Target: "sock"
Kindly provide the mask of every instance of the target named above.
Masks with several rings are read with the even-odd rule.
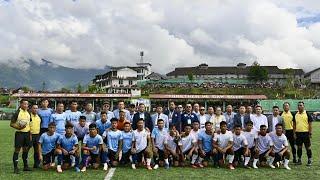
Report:
[[[289,160],[290,159],[285,159],[284,161],[284,165],[287,166],[288,166]]]
[[[136,164],[138,160],[137,154],[133,154],[132,157],[132,164]]]
[[[245,166],[248,165],[249,161],[250,161],[250,157],[245,157],[245,161],[244,164]]]
[[[57,157],[58,162],[56,163],[59,165],[61,165],[63,157],[63,155],[62,154],[58,154]]]
[[[168,158],[166,159],[164,159],[165,164],[169,164],[169,162]]]
[[[147,158],[146,160],[147,164],[147,166],[150,166],[151,162],[151,158]]]
[[[253,162],[253,164],[255,167],[259,159],[254,159]]]
[[[193,154],[195,155],[192,155],[192,157],[191,164],[194,164],[197,158],[197,155]]]
[[[159,164],[159,157],[158,156],[154,156],[154,162],[155,164]]]
[[[301,159],[302,153],[302,146],[301,148],[299,147],[298,146],[297,154],[299,159]]]
[[[275,158],[274,157],[270,157],[268,164],[272,164]]]
[[[204,158],[199,157],[198,160],[199,163],[202,163],[203,159]]]
[[[75,156],[75,167],[79,167],[79,157],[77,156]]]
[[[28,165],[27,160],[28,156],[28,152],[24,152],[23,151],[22,156],[24,167],[27,167]]]
[[[228,160],[229,158],[229,164],[232,164],[234,159],[234,155],[227,155],[229,156]]]
[[[85,167],[87,167],[88,163],[88,159],[89,155],[83,154],[82,157],[82,165]]]
[[[13,160],[14,168],[18,168],[18,157],[19,153],[14,152],[13,156]]]
[[[311,149],[307,149],[307,153],[308,159],[311,159],[312,157],[312,153]]]
[[[39,156],[38,152],[34,152],[34,165],[39,166],[40,162],[39,161]]]

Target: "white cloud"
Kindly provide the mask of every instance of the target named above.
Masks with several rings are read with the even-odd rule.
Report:
[[[298,67],[303,68],[307,71],[320,66],[320,23],[310,23],[307,27],[299,26],[297,18],[312,16],[320,13],[320,3],[316,0],[297,1],[289,0],[280,1],[270,0],[245,0],[241,1],[225,0],[200,0],[196,1],[168,0],[110,0],[106,1],[96,0],[89,1],[85,0],[45,1],[36,0],[32,1],[12,1],[8,2],[0,1],[0,61],[21,61],[21,57],[34,59],[39,62],[43,57],[55,63],[71,67],[94,68],[100,68],[106,65],[133,65],[139,61],[139,51],[145,51],[146,59],[152,63],[155,71],[165,73],[171,70],[176,66],[192,66],[206,61],[209,65],[218,65],[223,66],[234,65],[240,61],[250,64],[256,59],[263,65],[278,65],[282,67]]]

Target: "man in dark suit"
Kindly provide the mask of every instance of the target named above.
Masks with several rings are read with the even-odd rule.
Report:
[[[239,109],[239,113],[237,113],[234,117],[234,125],[237,126],[235,125],[240,125],[242,128],[243,129],[247,128],[246,127],[246,123],[250,121],[250,115],[245,113],[246,109],[245,106],[240,106]]]
[[[181,131],[181,114],[180,109],[176,109],[176,106],[174,102],[172,100],[169,104],[169,109],[164,112],[164,114],[166,114],[169,118],[169,126],[174,126],[180,133]],[[183,106],[181,105],[180,105],[181,107]]]
[[[138,109],[139,111],[138,112],[134,114],[132,124],[132,128],[133,130],[137,129],[137,123],[140,118],[144,119],[145,127],[149,129],[151,133],[152,131],[154,126],[153,125],[153,121],[152,123],[151,117],[149,113],[145,111],[145,105],[142,103],[140,103]]]
[[[181,114],[181,130],[184,130],[185,125],[191,125],[194,123],[192,122],[198,121],[198,118],[196,114],[192,112],[192,106],[189,102],[187,105],[186,103],[186,110],[185,112]]]

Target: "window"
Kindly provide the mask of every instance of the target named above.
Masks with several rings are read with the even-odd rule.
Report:
[[[117,76],[117,71],[112,71],[112,76],[115,77]]]
[[[119,79],[119,85],[123,85],[123,80],[121,79]]]
[[[132,85],[132,80],[129,80],[129,85]]]

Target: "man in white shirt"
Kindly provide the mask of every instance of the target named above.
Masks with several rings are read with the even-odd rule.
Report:
[[[254,132],[258,132],[257,133],[260,131],[260,127],[261,125],[265,125],[267,128],[268,130],[268,121],[266,116],[262,114],[262,107],[259,105],[258,104],[255,108],[256,112],[256,114],[252,116],[253,127]]]
[[[158,119],[162,119],[164,122],[164,128],[170,129],[169,128],[169,119],[167,115],[163,114],[163,109],[161,105],[157,105],[156,109],[156,113],[152,115],[151,114],[151,118],[153,123],[154,128],[158,127],[157,126],[157,121]]]

